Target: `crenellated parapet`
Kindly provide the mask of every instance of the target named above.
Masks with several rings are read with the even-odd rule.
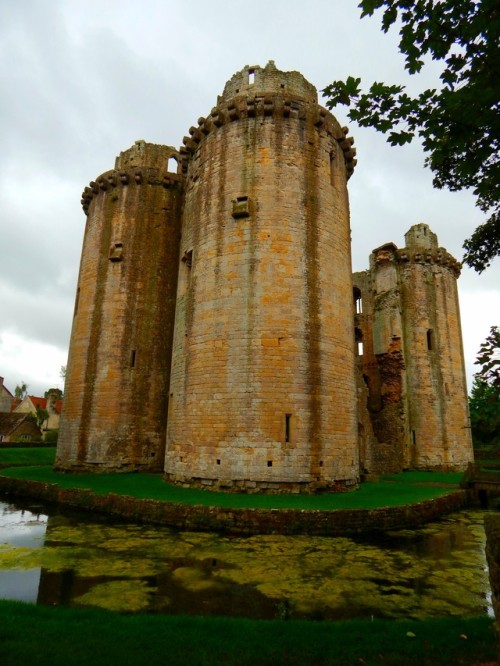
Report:
[[[392,263],[402,265],[411,263],[416,264],[439,265],[449,269],[458,278],[460,274],[462,264],[458,261],[444,248],[406,247],[399,249],[392,242],[374,250],[372,256],[374,265],[379,266]]]
[[[417,250],[405,247],[397,251],[397,261],[403,264],[407,263],[424,264],[436,264],[450,269],[458,279],[461,272],[462,263],[457,260],[444,248],[439,248],[433,251],[427,250]]]
[[[229,100],[219,97],[219,102],[207,118],[199,117],[197,126],[192,126],[189,130],[189,136],[183,137],[183,145],[179,150],[180,159],[183,173],[186,173],[189,159],[195,152],[198,146],[207,135],[224,125],[249,118],[261,118],[272,117],[276,119],[298,119],[304,121],[312,117],[313,124],[320,130],[325,132],[334,138],[343,152],[348,178],[352,175],[357,162],[353,138],[348,136],[348,128],[341,126],[331,113],[316,103],[306,99],[281,93],[273,93],[269,92],[248,96],[237,96]]]
[[[133,167],[126,169],[114,169],[106,172],[101,175],[94,181],[90,181],[89,185],[82,191],[81,205],[87,216],[90,204],[94,198],[103,192],[109,192],[117,188],[123,187],[144,185],[157,186],[161,186],[167,189],[181,189],[183,184],[183,176],[165,170],[161,170],[156,167]]]

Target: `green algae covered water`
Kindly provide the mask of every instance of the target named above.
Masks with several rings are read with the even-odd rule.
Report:
[[[421,618],[491,614],[490,592],[484,546],[483,511],[468,511],[454,514],[417,530],[403,530],[368,538],[340,538],[270,535],[246,537],[230,537],[209,533],[180,532],[162,527],[113,522],[83,514],[47,512],[43,507],[0,504],[0,597],[56,605],[100,607],[121,612],[211,615],[223,615],[254,618],[300,618],[329,620],[359,618]]]

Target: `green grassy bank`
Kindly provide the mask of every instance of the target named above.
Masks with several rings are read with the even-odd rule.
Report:
[[[350,621],[332,623],[297,621],[262,621],[238,619],[139,615],[126,616],[98,610],[51,608],[0,600],[0,663],[4,666],[27,664],[58,666],[78,665],[101,666],[120,665],[217,666],[224,664],[260,666],[281,664],[314,665],[384,664],[402,666],[478,664],[494,660],[496,655],[492,621],[486,618],[442,619],[423,621],[398,620]]]
[[[0,474],[14,478],[31,480],[54,484],[64,488],[86,488],[100,494],[114,493],[138,498],[181,503],[189,505],[217,506],[233,508],[256,508],[328,510],[341,509],[372,509],[381,507],[400,506],[435,498],[457,489],[462,474],[426,472],[410,472],[386,476],[377,482],[363,483],[358,490],[344,493],[327,493],[315,495],[274,495],[216,492],[191,488],[182,488],[166,483],[160,475],[143,473],[123,474],[65,474],[56,472],[48,465],[36,467],[14,467],[1,470]],[[4,452],[0,450],[0,465]]]
[[[56,448],[52,447],[0,447],[0,466],[15,465],[51,465],[54,463]]]

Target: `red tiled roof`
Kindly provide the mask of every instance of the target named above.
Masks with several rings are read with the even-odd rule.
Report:
[[[44,409],[46,409],[47,400],[46,398],[38,397],[30,395],[29,397],[35,408]]]
[[[44,398],[30,395],[29,397],[31,401],[35,407],[40,409],[47,410],[47,398]],[[56,399],[55,404],[55,409],[58,414],[61,414],[62,408],[62,399]]]

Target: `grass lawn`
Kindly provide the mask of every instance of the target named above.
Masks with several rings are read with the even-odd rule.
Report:
[[[56,447],[28,447],[24,448],[18,447],[0,447],[0,466],[11,464],[16,465],[52,465],[55,459]]]
[[[446,618],[422,621],[402,620],[363,620],[335,622],[279,621],[263,621],[226,618],[147,615],[122,615],[100,610],[53,608],[0,600],[0,663],[4,666],[35,664],[39,666],[114,666],[162,665],[217,666],[221,665],[258,666],[286,664],[293,665],[348,665],[352,664],[408,666],[476,664],[494,661],[496,654],[492,620],[484,617],[465,619]]]
[[[86,488],[100,494],[114,493],[133,496],[138,498],[183,503],[190,505],[218,506],[234,508],[279,508],[331,510],[338,509],[368,509],[409,504],[437,497],[458,489],[461,473],[407,472],[384,477],[378,482],[363,483],[359,490],[343,493],[327,493],[315,495],[273,495],[217,492],[191,488],[182,488],[166,483],[160,475],[143,473],[123,474],[67,474],[56,472],[49,466],[15,467],[1,470],[0,474],[11,477],[53,483],[65,488]],[[2,461],[2,451],[0,451],[0,464]]]

